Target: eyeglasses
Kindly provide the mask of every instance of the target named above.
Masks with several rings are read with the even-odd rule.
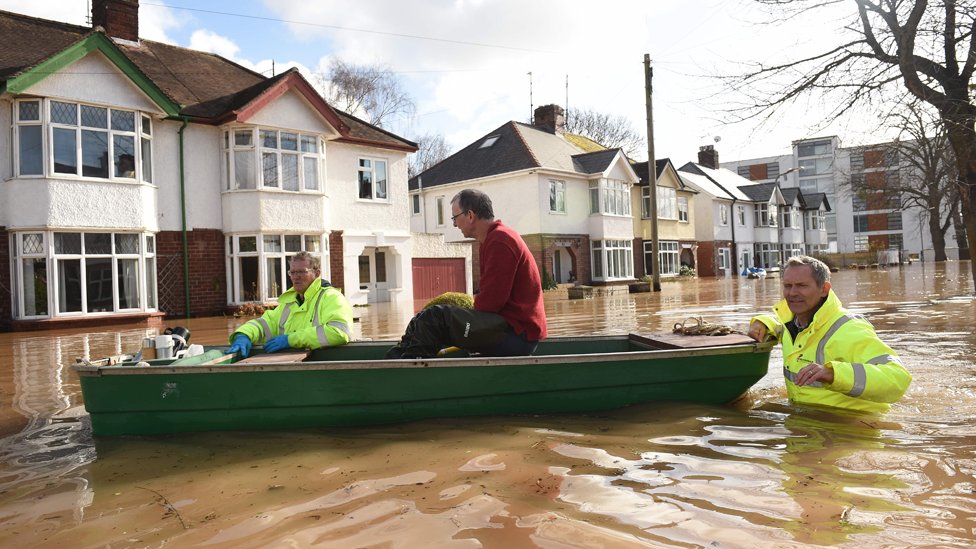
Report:
[[[456,218],[469,212],[471,210],[466,210],[457,214],[450,217],[450,218],[452,221],[452,222],[456,220]]]
[[[288,271],[288,275],[291,277],[298,277],[306,275],[312,272],[312,269],[303,269],[301,270],[294,270]]]

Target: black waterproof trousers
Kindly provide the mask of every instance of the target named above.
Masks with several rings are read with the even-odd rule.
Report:
[[[411,319],[400,342],[386,353],[386,358],[433,358],[443,348],[453,346],[488,356],[508,356],[529,355],[535,350],[536,342],[527,342],[523,336],[517,335],[503,317],[497,314],[447,305],[436,305],[423,310]]]

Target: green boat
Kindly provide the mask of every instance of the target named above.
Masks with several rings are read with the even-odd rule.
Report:
[[[192,431],[289,429],[401,423],[426,418],[489,415],[593,412],[653,401],[679,401],[721,404],[735,400],[766,374],[772,343],[757,343],[739,334],[716,337],[630,334],[617,336],[559,337],[542,340],[534,356],[495,358],[462,355],[422,360],[386,360],[384,354],[394,341],[366,341],[313,351],[301,362],[275,362],[277,355],[265,355],[263,363],[237,364],[234,355],[224,355],[211,364],[181,365],[168,358],[137,363],[127,356],[75,363],[94,436],[143,435]]]

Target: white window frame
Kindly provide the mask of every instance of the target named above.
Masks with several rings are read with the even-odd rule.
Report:
[[[718,248],[718,268],[728,270],[731,266],[731,252],[730,248]]]
[[[11,149],[14,176],[20,178],[42,178],[46,177],[83,179],[124,183],[152,182],[152,118],[139,111],[91,103],[38,98],[14,100],[11,113],[13,122],[12,135],[13,141]],[[84,175],[82,131],[106,133],[106,153],[109,160],[107,176]],[[26,127],[41,127],[41,173],[21,174],[21,134]],[[75,148],[75,169],[73,173],[55,171],[54,137],[55,129],[74,132]],[[127,138],[132,142],[133,176],[116,175],[117,167],[115,160],[116,137]],[[104,109],[106,113],[106,128],[82,126],[81,107]],[[74,106],[75,124],[52,122],[51,111],[54,102]],[[132,116],[133,130],[113,129],[113,112],[126,113]],[[37,104],[38,110],[38,119],[21,119],[21,104]]]
[[[660,276],[678,276],[680,267],[679,264],[679,253],[680,247],[678,241],[659,241],[658,252],[658,262],[660,270]],[[645,272],[649,274],[653,274],[653,266],[650,261],[652,254],[652,242],[644,241],[644,252]]]
[[[228,283],[227,294],[228,303],[234,304],[253,303],[274,303],[285,290],[291,287],[291,282],[287,274],[289,259],[302,250],[321,258],[322,278],[329,278],[329,256],[327,240],[322,234],[268,233],[243,233],[228,235],[225,240],[226,250],[226,267]],[[241,261],[249,258],[256,258],[256,283],[254,299],[249,299],[242,287],[241,272]],[[242,251],[241,240],[254,244],[254,248]],[[270,272],[270,266],[274,262],[277,272]],[[281,285],[276,287],[272,284],[272,280]]]
[[[729,209],[728,205],[724,204],[719,204],[719,222],[721,226],[728,226],[729,222]]]
[[[754,261],[755,265],[765,268],[775,268],[780,266],[780,249],[778,244],[772,243],[756,243],[754,247]]]
[[[770,203],[761,203],[755,205],[754,216],[755,227],[777,227],[777,205]]]
[[[632,244],[631,240],[609,239],[607,240],[591,240],[591,274],[593,279],[607,281],[633,279],[633,257]]]
[[[590,183],[590,187],[591,214],[622,216],[631,216],[631,202],[629,184],[623,181],[610,179],[602,179]]]
[[[659,186],[657,189],[657,201],[658,219],[678,220],[677,206],[676,189],[669,187],[663,187]]]
[[[416,194],[411,195],[412,216],[419,216],[422,212],[422,196],[418,193],[414,193]]]
[[[679,222],[688,223],[689,221],[689,201],[688,197],[677,197],[677,204],[678,220]]]
[[[435,227],[443,227],[447,226],[447,219],[449,219],[446,208],[446,196],[441,195],[435,198]]]
[[[386,158],[361,156],[358,160],[357,177],[357,200],[369,202],[377,202],[390,203],[390,179],[389,164]],[[371,178],[371,192],[369,197],[361,197],[361,187],[362,183],[360,177],[365,173],[369,173]],[[384,175],[384,187],[382,195],[378,191],[378,166],[382,166]]]
[[[549,179],[549,213],[563,214],[567,213],[566,196],[566,182],[561,180]]]
[[[808,212],[808,228],[811,230],[825,230],[826,226],[826,218],[824,210],[813,210]]]
[[[222,139],[223,153],[224,188],[229,191],[248,190],[278,190],[285,192],[325,193],[324,180],[325,149],[324,142],[320,135],[262,126],[230,126],[223,129]],[[285,158],[294,159],[296,166],[296,180],[293,188],[283,188]],[[238,180],[238,158],[244,164],[250,164],[250,179]],[[274,174],[265,171],[265,159],[274,159]],[[287,148],[282,144],[294,136],[295,149]],[[307,169],[310,162],[313,169]]]
[[[744,205],[737,205],[737,218],[739,226],[745,227],[747,218],[746,213],[746,209]]]

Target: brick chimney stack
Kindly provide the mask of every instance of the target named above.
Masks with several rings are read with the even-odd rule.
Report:
[[[94,0],[92,7],[92,27],[102,27],[108,36],[134,42],[139,42],[138,30],[139,32],[138,16],[139,4],[138,0]]]
[[[561,134],[565,132],[565,122],[564,109],[557,105],[551,104],[538,107],[534,112],[534,126],[545,131],[555,134]]]
[[[703,145],[705,146],[700,146],[698,154],[698,164],[714,169],[719,169],[719,154],[713,145]]]

